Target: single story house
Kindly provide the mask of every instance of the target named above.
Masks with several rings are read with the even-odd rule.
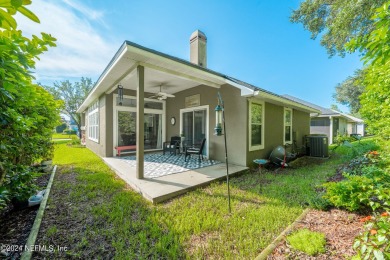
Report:
[[[163,142],[174,136],[183,135],[185,139],[198,144],[205,138],[204,156],[216,160],[225,161],[224,138],[213,134],[216,123],[216,109],[218,91],[224,99],[229,163],[245,166],[251,165],[255,158],[267,158],[276,146],[297,141],[298,145],[302,145],[303,136],[310,134],[310,113],[320,113],[317,109],[281,96],[266,90],[214,71],[207,68],[206,35],[197,29],[190,37],[190,61],[177,58],[139,45],[129,41],[125,41],[101,75],[96,84],[77,111],[82,115],[82,127],[85,131],[86,146],[101,157],[116,157],[116,146],[131,146],[137,158],[137,178],[143,178],[144,152],[161,151]]]
[[[325,108],[303,100],[297,98],[289,95],[283,95],[284,97],[289,99],[312,107],[320,111],[320,113],[311,113],[310,130],[310,134],[323,134],[327,135],[329,140],[329,144],[332,144],[335,137],[339,134],[343,135],[345,134],[349,135],[356,134],[364,136],[364,122],[363,120],[347,114],[331,109]]]

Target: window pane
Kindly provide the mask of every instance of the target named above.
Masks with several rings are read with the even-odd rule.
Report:
[[[158,114],[144,114],[144,137],[145,141],[144,144],[145,150],[152,149],[161,149],[162,145],[162,115]]]
[[[262,126],[260,125],[251,125],[251,145],[253,146],[260,145],[262,144],[261,135],[261,130]]]
[[[291,141],[291,126],[285,126],[285,140],[286,142]]]
[[[285,124],[290,125],[291,125],[291,111],[289,110],[285,110]]]
[[[132,107],[136,107],[136,99],[123,98],[122,105],[123,106]],[[116,100],[116,105],[119,105],[120,99],[119,101],[119,97],[117,97]]]
[[[124,146],[135,145],[136,143],[136,113],[134,112],[119,111],[118,114],[118,145],[120,146]]]
[[[251,121],[252,125],[254,123],[261,124],[262,122],[262,105],[260,104],[252,103],[251,106]]]
[[[145,101],[144,104],[144,108],[155,109],[162,110],[163,108],[163,104],[160,102],[149,101]]]

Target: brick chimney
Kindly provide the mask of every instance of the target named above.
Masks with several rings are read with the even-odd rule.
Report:
[[[197,30],[191,34],[190,41],[190,62],[206,68],[207,66],[207,54],[206,49],[207,39],[204,33],[199,30]]]

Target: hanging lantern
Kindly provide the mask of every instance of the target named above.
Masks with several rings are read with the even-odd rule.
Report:
[[[118,93],[119,101],[119,105],[122,105],[123,101],[123,86],[119,84],[118,87]]]
[[[222,108],[220,104],[218,104],[215,109],[216,115],[216,127],[214,129],[214,135],[221,136],[222,134],[222,116]]]

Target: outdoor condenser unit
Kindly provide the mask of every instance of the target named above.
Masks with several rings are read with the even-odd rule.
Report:
[[[306,136],[306,145],[307,155],[315,157],[328,157],[328,137],[324,135],[308,135],[310,136]]]

